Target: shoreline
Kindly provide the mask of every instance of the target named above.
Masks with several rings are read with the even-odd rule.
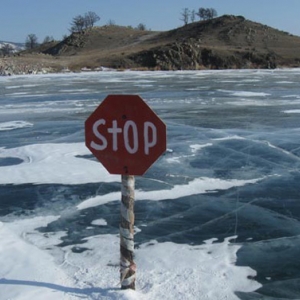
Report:
[[[63,74],[74,73],[72,74],[80,73],[103,72],[111,72],[138,71],[142,72],[147,71],[155,72],[164,71],[209,71],[242,70],[269,70],[292,69],[300,69],[300,66],[278,66],[275,68],[260,68],[259,66],[247,68],[228,68],[224,69],[208,68],[186,69],[176,70],[172,69],[168,70],[162,70],[150,68],[126,68],[118,69],[101,66],[94,68],[83,67],[79,70],[71,70],[67,67],[63,67],[60,65],[51,66],[54,62],[48,63],[36,61],[34,62],[23,60],[25,61],[21,62],[19,57],[4,57],[0,59],[0,76],[9,76],[32,75],[59,74]]]

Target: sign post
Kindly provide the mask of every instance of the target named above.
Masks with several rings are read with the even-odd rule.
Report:
[[[121,211],[120,234],[120,263],[121,285],[122,289],[135,289],[135,278],[136,266],[133,260],[134,248],[134,199],[135,201],[134,190],[135,180],[134,176],[128,175],[122,175],[122,183],[121,192],[122,196],[121,201]]]
[[[141,98],[137,95],[109,95],[103,101],[88,118],[85,123],[85,142],[87,147],[111,174],[122,174],[121,199],[120,245],[120,269],[121,285],[122,289],[135,289],[136,266],[133,260],[134,244],[134,188],[135,182],[134,175],[143,175],[147,170],[166,150],[166,126],[161,120]]]

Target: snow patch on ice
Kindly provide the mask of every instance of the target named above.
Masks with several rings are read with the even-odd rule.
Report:
[[[75,286],[72,279],[65,274],[64,270],[55,264],[54,259],[50,254],[25,241],[17,235],[4,224],[0,222],[0,237],[1,241],[0,248],[0,262],[1,266],[0,277],[0,281],[1,297],[5,295],[5,299],[29,300],[40,299],[42,294],[43,300],[66,299],[77,299],[67,292]]]
[[[258,92],[242,91],[236,91],[238,92],[233,92],[232,94],[233,96],[242,97],[264,97],[269,96],[272,94],[262,92]]]
[[[60,247],[60,251],[64,253],[62,263],[55,256],[57,252],[48,250],[54,247],[62,233],[45,234],[35,231],[34,228],[44,226],[58,218],[54,216],[29,218],[11,223],[0,223],[0,262],[1,266],[0,279],[1,295],[5,295],[5,299],[26,300],[40,300],[42,295],[44,300],[71,299],[105,299],[109,300],[125,299],[129,300],[180,299],[181,295],[185,299],[225,299],[238,300],[235,292],[251,292],[257,289],[262,285],[251,279],[257,274],[252,268],[236,266],[237,252],[242,246],[230,243],[235,237],[228,237],[222,243],[214,238],[206,241],[203,245],[193,246],[168,242],[160,243],[154,240],[141,245],[135,252],[135,261],[138,268],[136,286],[136,291],[124,291],[119,289],[119,235],[101,235],[84,238],[86,251],[79,253],[72,251],[73,245]]]
[[[292,110],[287,110],[283,111],[284,113],[289,114],[299,114],[300,113],[300,109],[290,109]]]
[[[81,184],[93,182],[110,182],[119,181],[119,176],[110,175],[99,162],[79,156],[92,155],[83,143],[72,143],[50,144],[37,144],[8,149],[0,148],[0,158],[12,157],[22,159],[23,163],[16,165],[0,167],[0,173],[6,176],[0,176],[0,184],[15,184],[36,183],[45,184],[49,183],[68,184]]]
[[[100,226],[106,226],[107,224],[106,220],[102,219],[98,219],[93,221],[92,220],[91,225]]]
[[[233,136],[228,136],[220,138],[215,138],[212,140],[218,141],[233,140],[245,140],[245,138],[237,135],[231,135]]]
[[[4,122],[0,123],[0,131],[7,131],[17,129],[29,127],[32,127],[33,125],[34,124],[24,121],[11,121],[9,122]]]
[[[264,179],[265,178],[260,178],[249,180],[239,180],[235,179],[231,180],[224,180],[216,178],[211,178],[203,177],[195,179],[187,184],[173,186],[173,188],[169,189],[157,190],[153,191],[149,191],[135,190],[135,196],[136,200],[149,200],[156,201],[174,199],[199,194],[211,192],[219,190],[225,190],[234,187],[243,186],[247,184],[251,184],[255,183]],[[120,192],[114,192],[109,194],[93,197],[84,201],[80,203],[77,207],[80,210],[101,205],[114,201],[118,200],[120,197]]]
[[[203,148],[213,146],[213,145],[212,143],[209,143],[205,144],[200,145],[202,144],[200,144],[190,145],[191,150],[194,154],[195,153]]]

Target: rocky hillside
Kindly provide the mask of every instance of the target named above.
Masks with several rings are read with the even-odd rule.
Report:
[[[196,69],[203,68],[216,69],[239,68],[273,68],[287,66],[292,67],[296,67],[300,66],[300,38],[264,25],[247,20],[242,17],[228,16],[224,16],[212,20],[193,23],[183,27],[167,32],[161,33],[153,39],[157,41],[164,41],[164,43],[141,52],[131,55],[130,58],[138,64],[144,66],[165,69]]]
[[[128,68],[162,70],[195,69],[259,68],[294,67],[300,67],[300,37],[257,23],[247,20],[240,16],[230,16],[226,15],[212,20],[195,22],[173,30],[164,32],[142,31],[131,28],[112,25],[110,26],[96,27],[82,33],[75,33],[58,43],[45,44],[32,53],[24,52],[16,59],[22,60],[30,55],[31,59],[41,60],[55,71],[66,69],[74,71],[82,69],[95,69],[101,66],[122,69]]]

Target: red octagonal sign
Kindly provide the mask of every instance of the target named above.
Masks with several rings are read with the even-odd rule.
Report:
[[[146,171],[158,158],[162,154],[166,151],[166,126],[162,121],[138,95],[109,95],[103,101],[89,117],[85,123],[85,142],[87,147],[111,174],[134,175],[143,175]]]

